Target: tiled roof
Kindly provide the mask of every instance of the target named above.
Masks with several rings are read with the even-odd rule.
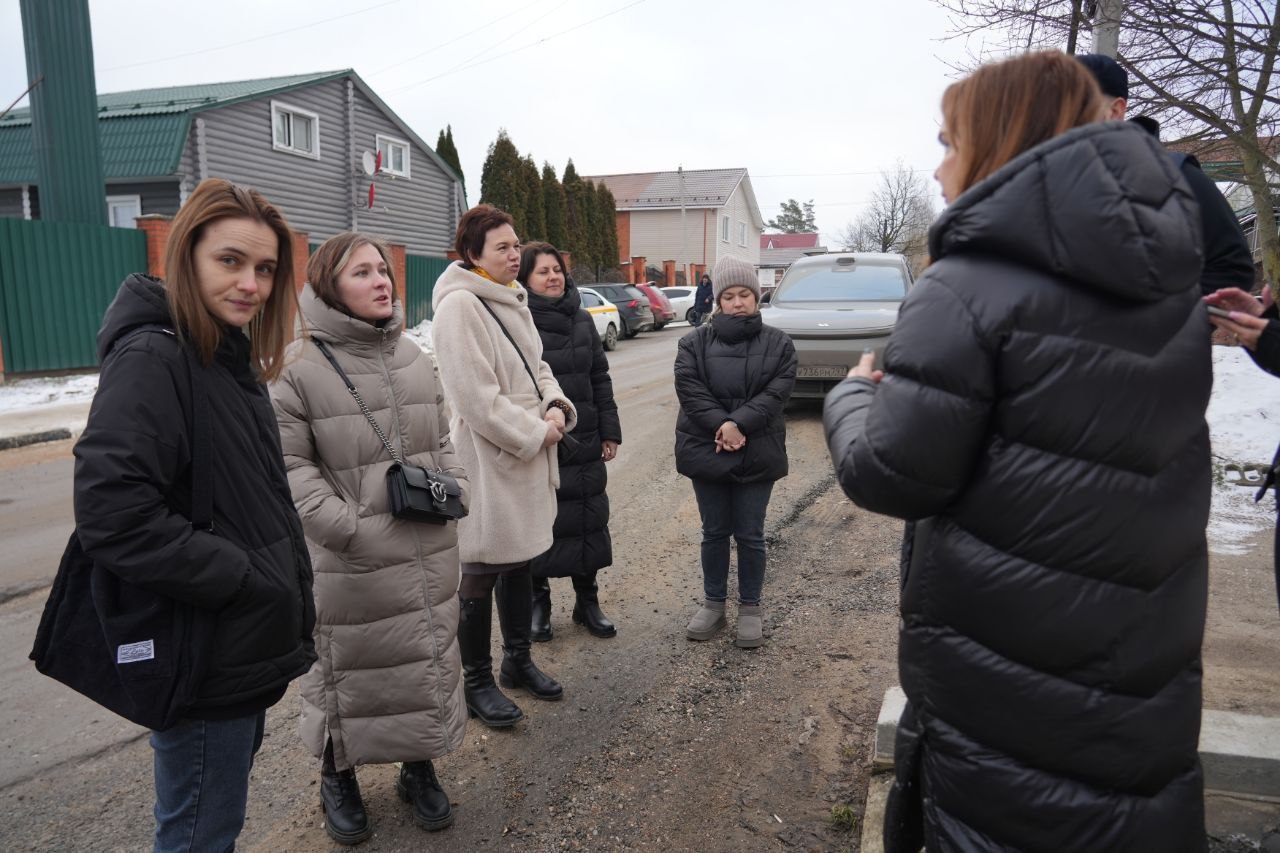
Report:
[[[788,267],[798,259],[813,254],[821,254],[827,251],[824,247],[816,246],[804,247],[761,249],[759,267]],[[777,235],[763,235],[767,236],[779,236]]]
[[[776,249],[790,249],[811,248],[819,246],[820,236],[817,232],[809,233],[780,234],[768,233],[760,235],[760,246],[761,250]]]
[[[618,210],[680,207],[683,198],[684,207],[692,208],[721,207],[726,203],[738,185],[748,175],[745,168],[690,170],[683,171],[683,193],[681,185],[681,173],[675,171],[663,172],[584,176],[585,180],[604,183],[613,195]]]
[[[98,94],[99,127],[105,179],[124,179],[170,175],[176,171],[192,112],[223,106],[241,100],[290,89],[350,73],[346,70],[301,75]],[[30,108],[15,109],[0,121],[0,184],[37,183]]]

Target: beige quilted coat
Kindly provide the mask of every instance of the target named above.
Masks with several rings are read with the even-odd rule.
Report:
[[[469,516],[458,523],[462,561],[493,564],[519,563],[539,556],[551,546],[559,473],[556,448],[541,446],[548,430],[542,415],[555,400],[568,407],[567,425],[571,430],[576,423],[576,412],[560,388],[550,368],[542,360],[542,342],[529,311],[525,288],[500,286],[454,263],[438,278],[433,294],[434,316],[432,332],[440,373],[453,415],[451,429],[462,465],[469,471],[474,499]],[[488,304],[515,341],[539,384],[536,390],[515,349],[480,300]]]
[[[433,759],[462,745],[467,720],[457,639],[459,567],[456,522],[443,526],[397,520],[390,515],[384,476],[392,460],[336,372],[313,343],[299,340],[291,347],[288,367],[271,387],[292,495],[304,525],[315,573],[317,663],[301,680],[301,735],[313,754],[321,756],[327,731],[332,737],[339,770],[361,764]],[[404,323],[400,304],[383,330],[326,306],[307,286],[300,295],[301,313],[312,337],[327,343],[391,442],[410,463],[442,469],[465,482],[466,474],[451,446],[442,389],[430,357],[400,333]]]

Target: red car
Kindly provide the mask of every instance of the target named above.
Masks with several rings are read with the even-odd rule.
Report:
[[[676,314],[667,296],[661,292],[654,281],[635,285],[647,296],[654,318],[654,331],[659,330],[668,323],[676,319]]]

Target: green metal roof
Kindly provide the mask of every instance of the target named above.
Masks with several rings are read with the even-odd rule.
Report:
[[[105,179],[154,177],[175,174],[192,113],[228,105],[267,94],[285,91],[351,73],[345,70],[251,80],[98,94],[99,122]],[[35,183],[37,179],[29,108],[15,109],[0,121],[0,184]]]

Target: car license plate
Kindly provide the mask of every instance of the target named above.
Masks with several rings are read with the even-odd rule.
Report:
[[[797,371],[797,378],[804,379],[844,379],[849,369],[845,366],[833,365],[800,366]]]

